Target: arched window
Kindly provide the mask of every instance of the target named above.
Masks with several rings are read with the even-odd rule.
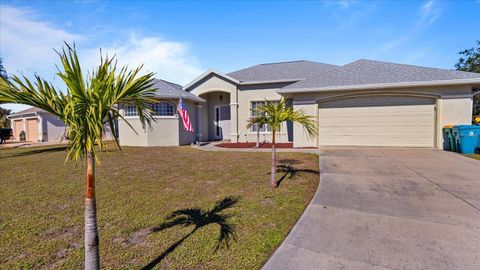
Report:
[[[163,102],[160,102],[152,104],[152,108],[155,113],[155,115],[162,116],[173,116],[175,113],[175,108],[173,104],[172,103],[161,101]]]

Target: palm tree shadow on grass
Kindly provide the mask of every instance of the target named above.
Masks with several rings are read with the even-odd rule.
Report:
[[[319,170],[307,169],[301,169],[295,168],[295,167],[288,164],[281,164],[277,166],[277,172],[284,173],[281,177],[277,182],[278,186],[280,186],[281,182],[285,180],[288,177],[290,179],[300,173],[304,173],[319,174]]]
[[[32,148],[22,152],[16,153],[3,157],[1,158],[11,158],[16,157],[25,156],[43,153],[56,152],[64,151],[68,148],[67,147],[66,145],[63,145],[59,146],[45,148],[41,148],[37,149],[38,148]],[[19,149],[18,146],[17,148],[13,148],[15,149]]]
[[[142,268],[142,270],[147,270],[152,269],[162,261],[167,256],[171,253],[188,238],[200,229],[210,225],[218,225],[220,229],[217,240],[217,244],[214,251],[215,252],[223,245],[228,248],[232,239],[236,241],[234,225],[229,222],[229,220],[232,216],[231,214],[221,213],[225,210],[234,207],[238,202],[240,198],[231,196],[216,202],[212,208],[206,210],[199,208],[188,208],[174,211],[167,217],[165,222],[153,228],[151,233],[163,231],[163,230],[177,226],[188,227],[192,226],[194,227],[192,231],[174,243],[155,259]]]

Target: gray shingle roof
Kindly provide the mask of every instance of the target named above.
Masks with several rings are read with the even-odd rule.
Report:
[[[464,79],[480,78],[480,74],[474,73],[451,70],[425,67],[368,60],[362,59],[323,73],[289,85],[283,88],[286,89],[311,88],[319,87],[340,86],[391,83],[410,82],[417,82]]]
[[[480,74],[467,72],[400,64],[362,59],[342,66],[332,65],[308,61],[298,61],[264,64],[253,66],[227,74],[236,79],[244,82],[249,81],[260,81],[288,79],[303,79],[284,87],[279,91],[286,90],[331,87],[349,86],[371,84],[399,83],[404,82],[421,82],[480,78]]]
[[[327,72],[338,67],[338,66],[302,60],[300,61],[283,62],[277,63],[261,64],[226,74],[240,81],[265,81],[272,80],[295,79],[302,79],[312,77],[320,73]]]
[[[39,108],[34,107],[30,107],[30,108],[14,113],[8,116],[10,117],[19,117],[25,115],[39,113],[49,113],[44,110]]]
[[[157,89],[155,95],[160,98],[175,98],[177,99],[181,97],[184,99],[199,102],[205,102],[205,100],[189,92],[183,90],[181,85],[166,81],[165,80],[155,79],[155,83],[154,83],[153,87]]]

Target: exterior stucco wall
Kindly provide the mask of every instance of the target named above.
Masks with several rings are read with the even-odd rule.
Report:
[[[193,86],[192,87],[191,93],[192,93],[198,96],[207,93],[217,91],[222,91],[230,93],[234,93],[237,89],[235,85],[232,83],[226,80],[213,75],[211,75],[202,80]]]
[[[257,138],[257,133],[252,131],[252,128],[248,129],[246,128],[248,120],[251,116],[251,102],[256,101],[278,101],[281,99],[281,95],[276,92],[277,88],[263,89],[259,89],[249,88],[251,89],[239,90],[238,93],[238,124],[239,142],[256,142]],[[288,142],[287,129],[287,125],[284,123],[281,128],[281,131],[276,134],[276,142],[281,143]],[[271,142],[272,136],[271,132],[260,132],[260,141],[264,141]]]
[[[318,144],[318,138],[313,138],[308,135],[305,130],[301,125],[294,123],[293,128],[293,141],[294,147],[316,147]],[[309,102],[311,103],[294,104],[293,106],[294,110],[302,110],[306,114],[311,116],[315,116],[316,119],[318,119],[318,106],[316,102]]]
[[[188,144],[195,142],[195,133],[185,131],[181,117],[178,114],[173,116],[156,116],[150,127],[148,125],[144,130],[138,117],[134,116],[126,117],[125,118],[135,130],[135,131],[122,119],[118,119],[119,137],[120,144],[124,146],[176,146]],[[184,100],[190,119],[195,130],[197,130],[198,126],[196,114],[195,103],[187,100]],[[176,107],[178,106],[178,100],[168,99],[164,99]],[[120,113],[124,116],[124,105],[120,105]]]
[[[57,117],[54,116],[49,114],[42,114],[42,119],[43,139],[44,141],[53,142],[58,142],[62,140],[64,136],[65,129],[65,125],[63,121]]]
[[[301,108],[309,112],[318,111],[318,101],[336,97],[341,99],[341,96],[370,95],[407,95],[430,96],[436,100],[436,139],[435,146],[441,149],[443,145],[442,128],[448,124],[456,125],[463,124],[470,124],[472,111],[471,86],[445,86],[443,87],[425,87],[398,89],[386,89],[367,91],[337,91],[317,93],[312,93],[296,94],[292,95],[294,108]],[[316,141],[309,140],[304,136],[302,136],[298,126],[294,125],[294,147],[315,146],[319,145]]]
[[[142,127],[141,123],[137,117],[126,117],[127,124],[125,120],[121,119],[118,120],[119,136],[119,141],[120,145],[125,146],[148,146],[147,130]],[[130,128],[129,124],[132,126]]]
[[[176,115],[171,117],[157,117],[155,122],[152,122],[150,127],[147,127],[147,133],[146,131],[147,139],[147,146],[176,146],[180,145],[179,138],[179,119]]]

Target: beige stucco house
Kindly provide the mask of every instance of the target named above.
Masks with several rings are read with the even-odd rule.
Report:
[[[61,142],[67,139],[66,132],[67,129],[65,124],[61,119],[42,109],[32,107],[7,116],[11,123],[13,134],[13,141],[20,141],[20,133],[25,131],[25,141],[30,142]],[[107,140],[113,140],[113,136],[111,133],[109,125],[105,123],[105,131],[104,138]]]
[[[11,121],[11,124],[13,132],[13,139],[18,141],[20,133],[23,131],[25,132],[25,140],[31,142],[59,142],[64,138],[65,126],[64,122],[57,117],[41,109],[32,107],[8,116]]]
[[[134,117],[129,118],[126,108],[121,108],[127,119],[135,120],[131,123],[140,134],[135,134],[126,130],[123,122],[119,121],[120,135],[120,142],[125,145],[179,145],[192,143],[196,141],[227,140],[234,142],[252,142],[256,140],[256,129],[260,128],[261,140],[270,141],[269,127],[260,127],[246,128],[248,118],[252,116],[252,110],[266,100],[274,101],[284,98],[296,109],[302,110],[316,118],[318,123],[319,137],[311,140],[305,133],[302,127],[286,122],[277,135],[277,142],[293,142],[294,147],[343,146],[379,146],[434,147],[441,148],[443,144],[442,127],[448,124],[470,124],[472,113],[472,88],[480,86],[480,74],[383,62],[367,60],[359,60],[342,66],[332,65],[308,61],[298,61],[262,64],[225,74],[214,70],[209,70],[182,88],[177,85],[163,81],[159,86],[159,101],[171,102],[172,106],[176,106],[180,94],[187,102],[187,107],[195,130],[194,134],[185,132],[177,115],[158,116],[158,121],[144,131]],[[174,92],[167,86],[175,88]]]

